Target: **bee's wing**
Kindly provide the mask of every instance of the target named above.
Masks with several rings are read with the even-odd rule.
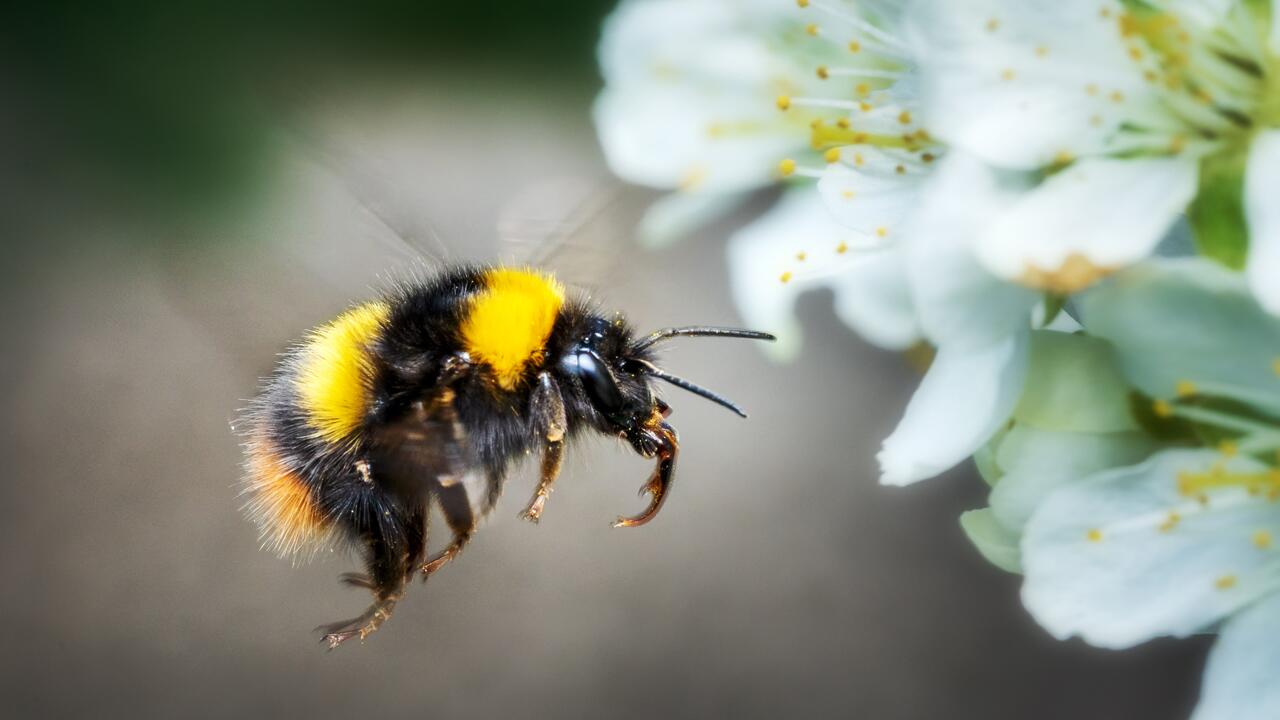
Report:
[[[475,462],[465,430],[458,419],[452,391],[442,389],[429,399],[415,401],[406,413],[397,420],[377,425],[370,432],[370,468],[373,479],[403,497],[419,497],[435,483],[447,486],[460,482]]]
[[[581,177],[543,178],[525,187],[504,204],[498,218],[497,229],[500,240],[500,260],[507,265],[535,267],[551,271],[563,282],[593,292],[598,288],[618,286],[620,260],[632,236],[625,228],[634,227],[640,208],[616,180]]]

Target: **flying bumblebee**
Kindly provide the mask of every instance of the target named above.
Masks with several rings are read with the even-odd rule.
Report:
[[[552,275],[528,268],[464,267],[442,270],[429,279],[402,284],[378,300],[356,306],[312,332],[286,354],[245,417],[248,513],[259,525],[265,545],[284,555],[347,542],[361,552],[367,573],[342,575],[343,582],[372,591],[374,603],[360,616],[318,628],[331,650],[352,637],[366,638],[386,621],[414,575],[429,576],[455,558],[473,537],[478,521],[496,505],[509,467],[529,451],[541,451],[540,481],[521,517],[538,522],[560,470],[566,442],[587,429],[624,438],[638,454],[657,463],[641,492],[650,494],[648,507],[636,517],[619,517],[614,527],[634,527],[650,522],[668,497],[679,446],[676,430],[666,421],[671,408],[654,394],[654,380],[661,380],[746,415],[727,399],[658,368],[653,349],[668,338],[711,336],[774,340],[769,334],[732,328],[682,326],[638,336],[620,314],[606,316],[583,299],[571,298]],[[452,541],[440,553],[427,557],[427,515],[435,502],[452,532]]]

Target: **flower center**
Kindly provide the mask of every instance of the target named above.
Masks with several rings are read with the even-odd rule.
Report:
[[[1217,17],[1206,10],[1194,13],[1190,7],[1180,14],[1130,2],[1129,9],[1115,13],[1116,28],[1131,60],[1138,66],[1144,80],[1153,86],[1166,111],[1179,121],[1180,129],[1172,129],[1167,150],[1177,153],[1190,146],[1210,151],[1248,142],[1258,129],[1280,125],[1280,59],[1268,50],[1266,32],[1269,22],[1257,14],[1267,11],[1247,3],[1237,3]],[[1141,133],[1164,130],[1157,119],[1136,117],[1120,128]],[[1111,15],[1104,7],[1104,20]]]

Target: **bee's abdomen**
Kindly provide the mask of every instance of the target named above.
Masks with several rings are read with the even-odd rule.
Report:
[[[334,537],[335,526],[318,504],[313,488],[302,472],[284,451],[260,429],[247,442],[247,493],[249,497],[244,509],[260,529],[260,539],[264,546],[279,555],[295,555],[305,550],[315,550],[329,545]]]
[[[298,404],[314,437],[328,443],[341,444],[351,440],[361,428],[372,401],[376,373],[372,356],[372,347],[381,332],[389,313],[389,306],[382,302],[372,302],[352,308],[334,320],[312,332],[297,351],[292,379]]]

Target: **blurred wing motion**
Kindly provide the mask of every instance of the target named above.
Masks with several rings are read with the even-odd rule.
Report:
[[[630,207],[622,186],[615,181],[574,177],[540,179],[516,193],[503,207],[499,214],[497,228],[500,242],[499,259],[508,266],[530,266],[553,272],[561,282],[592,292],[602,287],[617,286],[619,260],[629,243],[630,235],[621,229],[635,226],[640,207]]]

